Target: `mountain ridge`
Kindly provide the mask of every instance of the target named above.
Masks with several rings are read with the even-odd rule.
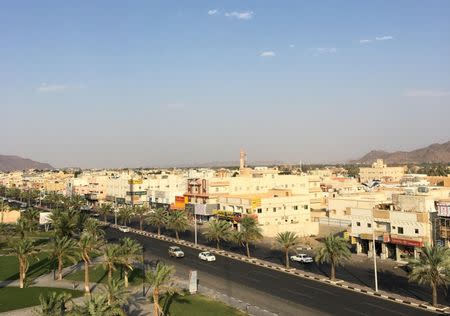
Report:
[[[0,171],[7,172],[19,170],[38,169],[54,169],[50,164],[38,162],[27,158],[23,158],[15,155],[0,155]]]

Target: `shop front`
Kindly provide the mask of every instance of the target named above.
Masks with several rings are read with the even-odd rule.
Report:
[[[395,245],[396,257],[396,261],[408,262],[409,260],[418,258],[420,251],[420,249],[423,245],[423,241],[421,240],[409,238],[395,236],[391,236],[390,241],[391,244]]]

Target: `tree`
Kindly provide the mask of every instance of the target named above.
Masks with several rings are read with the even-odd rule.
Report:
[[[341,265],[344,260],[349,259],[351,255],[348,244],[346,240],[340,237],[329,234],[325,239],[321,247],[317,250],[316,257],[316,261],[323,263],[325,262],[330,264],[331,268],[330,279],[335,281],[335,270],[336,266]]]
[[[78,251],[76,241],[67,236],[59,237],[61,236],[56,236],[53,241],[53,255],[56,259],[58,263],[58,280],[62,280],[63,276],[62,275],[63,264],[64,260],[70,261],[75,264],[77,262],[79,252]]]
[[[141,232],[143,229],[143,225],[144,221],[148,218],[149,214],[149,207],[145,206],[136,206],[134,209],[134,215],[136,215],[138,217],[139,221],[139,225]]]
[[[203,233],[203,234],[208,241],[215,241],[216,243],[216,248],[220,250],[220,241],[223,240],[227,240],[230,238],[231,234],[231,225],[229,222],[215,219],[209,222],[207,230]]]
[[[111,304],[110,306],[108,303],[108,298],[107,294],[102,293],[94,295],[85,301],[84,305],[80,306],[77,306],[75,310],[74,315],[85,316],[126,316],[121,307],[120,306]]]
[[[34,242],[27,238],[17,240],[9,242],[12,249],[14,254],[17,256],[19,264],[19,287],[24,289],[24,282],[26,278],[26,273],[29,267],[29,260],[30,256],[34,256],[36,254],[37,250]]]
[[[107,221],[107,216],[112,213],[113,208],[111,203],[104,203],[99,207],[97,208],[97,212],[102,216],[103,216],[105,224]]]
[[[85,295],[90,295],[89,276],[89,266],[91,263],[91,257],[92,253],[95,253],[97,249],[99,249],[100,245],[99,240],[95,239],[92,235],[85,231],[81,235],[80,239],[78,243],[78,247],[82,258],[84,262],[84,281]]]
[[[186,231],[189,226],[188,220],[185,212],[183,211],[171,211],[169,214],[167,224],[170,229],[174,231],[175,231],[176,239],[179,240],[179,233]]]
[[[39,211],[35,209],[31,208],[28,208],[26,211],[22,212],[21,218],[23,215],[23,219],[26,223],[26,227],[27,229],[30,233],[36,230],[39,224]]]
[[[296,246],[299,242],[299,238],[296,233],[287,231],[287,232],[278,233],[276,237],[276,241],[285,252],[285,260],[286,268],[289,268],[289,251],[291,248]]]
[[[104,257],[103,266],[108,272],[108,282],[112,282],[112,274],[115,269],[116,271],[116,266],[120,264],[122,259],[121,254],[121,249],[120,245],[116,244],[109,244],[105,247],[104,252]]]
[[[240,230],[234,233],[233,238],[237,243],[243,245],[246,249],[246,253],[248,258],[250,258],[250,249],[249,244],[263,238],[262,231],[258,224],[257,220],[254,217],[246,216],[241,219],[240,224]]]
[[[76,219],[67,211],[63,211],[59,209],[55,209],[50,216],[50,219],[54,230],[55,236],[64,237],[64,236],[71,237],[75,234],[76,226]]]
[[[128,288],[128,278],[129,272],[133,270],[133,263],[141,257],[142,253],[142,247],[136,240],[126,237],[122,239],[120,246],[120,255],[121,257],[120,262],[124,269],[124,275],[125,287]]]
[[[162,310],[159,304],[160,293],[165,290],[171,288],[172,275],[176,272],[172,266],[168,266],[162,263],[158,263],[155,270],[151,270],[147,272],[145,276],[145,280],[153,290],[152,294],[153,300],[153,316],[158,316],[161,314]]]
[[[118,215],[121,220],[123,225],[127,225],[130,221],[134,214],[134,209],[130,206],[124,206],[119,209],[119,211]]]
[[[422,254],[418,260],[413,260],[410,262],[412,269],[409,275],[409,280],[418,282],[420,284],[425,284],[430,286],[432,291],[432,305],[437,307],[437,290],[439,286],[445,287],[450,280],[449,274],[450,270],[450,248],[428,245],[422,248]]]
[[[98,240],[102,240],[104,237],[105,233],[104,231],[97,220],[92,218],[89,218],[85,221],[84,226],[84,231],[85,231],[94,237],[94,239]]]
[[[66,306],[68,302],[72,301],[71,294],[66,292],[60,293],[52,292],[45,295],[40,294],[39,298],[40,304],[40,308],[36,311],[38,315],[43,316],[47,316],[64,315],[65,309],[66,311]]]
[[[118,306],[122,308],[122,307],[128,303],[128,300],[130,293],[128,290],[124,289],[124,281],[120,280],[110,279],[104,288],[104,293],[105,293],[107,297],[107,301],[108,305],[113,306]]]
[[[157,229],[158,236],[160,236],[161,232],[161,227],[165,226],[167,223],[168,215],[167,211],[163,208],[157,208],[154,213],[151,213],[147,219],[147,223],[151,225],[156,227]]]

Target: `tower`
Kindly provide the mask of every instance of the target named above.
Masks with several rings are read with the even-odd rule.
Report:
[[[240,169],[244,169],[246,166],[246,154],[244,150],[242,148],[240,151]]]

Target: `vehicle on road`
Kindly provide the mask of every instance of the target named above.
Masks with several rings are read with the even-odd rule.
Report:
[[[314,259],[306,254],[297,254],[295,255],[290,256],[290,259],[293,261],[301,263],[312,263]]]
[[[180,247],[176,246],[170,246],[168,251],[169,255],[169,256],[173,257],[180,258],[184,257],[184,253],[181,249]]]
[[[215,255],[211,254],[213,253],[207,252],[200,252],[198,258],[199,256],[199,259],[210,262],[215,261],[216,259]]]
[[[130,228],[126,226],[119,226],[118,229],[122,232],[126,232],[124,233],[130,232]]]

